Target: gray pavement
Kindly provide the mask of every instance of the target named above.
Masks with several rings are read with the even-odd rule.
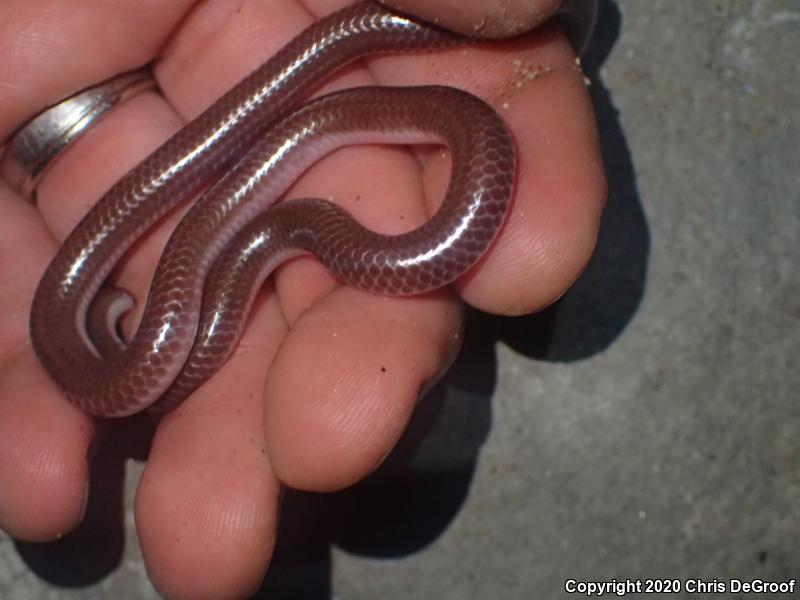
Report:
[[[363,484],[336,495],[289,494],[276,559],[259,597],[325,599],[422,598],[564,598],[564,580],[595,581],[655,578],[677,579],[786,581],[800,576],[800,274],[800,67],[800,4],[795,0],[603,0],[600,29],[584,62],[600,119],[611,190],[598,250],[586,273],[558,305],[534,317],[509,320],[470,314],[464,351],[454,369],[420,408],[406,438],[384,468]],[[135,542],[131,504],[138,463],[125,458],[144,450],[121,440],[106,450],[87,526],[57,545],[22,545],[0,535],[0,598],[153,598]]]

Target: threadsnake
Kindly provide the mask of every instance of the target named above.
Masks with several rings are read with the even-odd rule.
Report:
[[[359,2],[317,21],[112,186],[69,235],[41,278],[32,303],[30,330],[33,347],[43,366],[69,400],[94,416],[127,416],[153,405],[163,411],[177,404],[218,370],[235,348],[259,286],[275,267],[292,256],[309,252],[344,283],[376,294],[411,295],[433,290],[454,281],[477,262],[494,240],[504,220],[513,189],[516,167],[513,140],[499,115],[483,101],[461,90],[436,86],[399,88],[367,87],[336,92],[299,105],[329,73],[361,56],[384,52],[408,52],[453,47],[469,43],[468,39],[391,11],[373,2]],[[436,214],[418,228],[400,235],[380,235],[364,228],[335,204],[321,199],[294,199],[272,205],[298,176],[323,156],[346,144],[439,144],[449,147],[452,162],[449,186]],[[113,333],[115,318],[130,304],[128,294],[102,286],[115,265],[138,238],[181,201],[216,179],[176,226],[157,265],[140,324],[131,339],[123,344]]]

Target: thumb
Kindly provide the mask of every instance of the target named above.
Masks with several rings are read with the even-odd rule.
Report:
[[[500,38],[511,37],[533,29],[554,15],[561,5],[563,0],[439,0],[435,3],[428,0],[379,0],[388,7],[417,16],[424,20],[472,37],[491,38]]]

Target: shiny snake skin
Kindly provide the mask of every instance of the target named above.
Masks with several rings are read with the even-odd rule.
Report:
[[[95,416],[126,416],[154,405],[160,411],[176,405],[220,368],[235,347],[259,285],[279,263],[300,253],[311,253],[346,284],[380,294],[417,294],[446,285],[464,273],[489,247],[503,222],[515,181],[514,143],[500,118],[486,103],[464,92],[442,87],[394,88],[366,87],[329,94],[291,112],[330,71],[364,54],[452,47],[469,41],[366,2],[349,7],[318,21],[115,184],[69,235],[43,276],[34,298],[30,324],[32,344],[41,362],[68,399]],[[452,155],[451,181],[441,206],[429,221],[407,234],[387,236],[368,231],[330,202],[314,199],[290,200],[267,209],[301,173],[322,156],[343,145],[367,143],[433,143],[448,145]],[[126,295],[100,288],[113,267],[138,237],[183,199],[227,171],[186,214],[173,233],[157,267],[139,328],[126,346],[114,337],[114,320],[130,303]]]

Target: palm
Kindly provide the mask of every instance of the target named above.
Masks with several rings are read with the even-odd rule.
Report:
[[[160,424],[136,498],[137,524],[148,568],[162,590],[248,590],[257,582],[271,551],[280,482],[305,489],[332,490],[350,484],[374,469],[402,432],[421,386],[446,366],[458,348],[461,313],[459,296],[449,290],[414,299],[383,299],[340,286],[310,259],[299,259],[284,266],[261,296],[237,353],[219,373]],[[64,401],[35,360],[26,336],[31,293],[59,241],[111,183],[311,21],[343,3],[336,0],[257,2],[223,7],[186,2],[132,2],[125,14],[102,14],[96,3],[52,6],[53,42],[31,58],[35,69],[18,60],[5,98],[0,98],[0,139],[31,113],[73,90],[153,59],[162,95],[145,94],[128,101],[71,148],[40,183],[36,209],[0,186],[0,523],[4,529],[23,539],[45,540],[74,527],[82,516],[88,468],[85,457],[95,429],[92,420]],[[325,82],[326,89],[375,83],[404,85],[439,83],[471,90],[494,104],[514,131],[520,154],[520,178],[509,222],[494,249],[456,288],[473,305],[497,313],[520,314],[542,307],[558,296],[583,266],[592,247],[604,191],[590,108],[568,46],[558,33],[546,29],[524,40],[432,55],[383,57],[349,69]],[[368,226],[387,233],[405,230],[422,221],[441,196],[448,172],[440,151],[381,148],[349,148],[329,156],[299,180],[289,196],[332,196]],[[154,265],[176,216],[150,234],[118,271],[118,282],[143,300]],[[2,12],[24,24],[26,0],[6,2]],[[524,75],[526,65],[555,67],[552,74],[533,82]]]

